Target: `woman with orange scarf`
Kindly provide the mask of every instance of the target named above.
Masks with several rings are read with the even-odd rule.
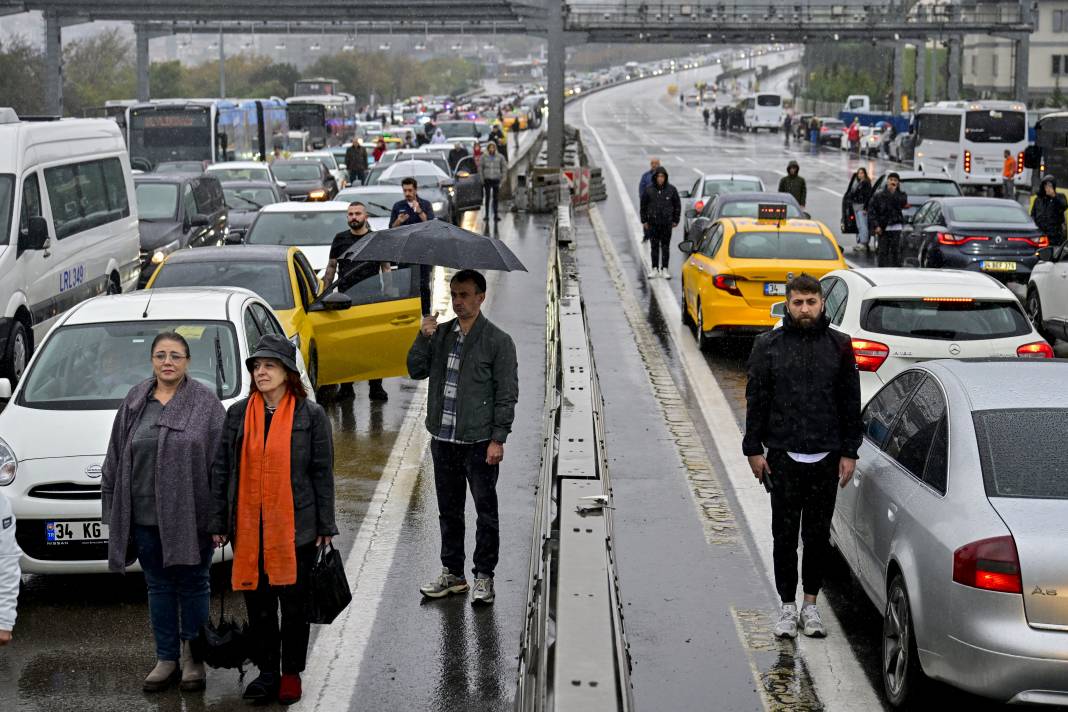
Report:
[[[261,704],[276,701],[289,705],[301,699],[301,674],[305,667],[310,630],[305,613],[305,585],[319,545],[330,543],[338,531],[335,524],[332,439],[329,421],[321,406],[308,400],[297,368],[295,346],[282,336],[265,335],[245,363],[253,379],[249,397],[232,405],[227,414],[222,441],[212,471],[213,511],[210,529],[218,546],[232,539],[234,548],[232,586],[244,592],[259,675],[245,690],[244,698]]]

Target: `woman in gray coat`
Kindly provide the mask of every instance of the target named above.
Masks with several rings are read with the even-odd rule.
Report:
[[[175,332],[157,334],[150,350],[154,375],[131,389],[116,413],[102,473],[102,520],[109,525],[109,569],[122,573],[136,558],[144,571],[148,592],[150,619],[156,642],[157,663],[145,679],[142,688],[149,693],[165,689],[178,677],[180,664],[182,690],[202,690],[205,683],[204,665],[193,661],[189,646],[208,617],[210,589],[209,570],[214,546],[208,528],[211,467],[221,436],[226,413],[215,392],[186,375],[190,357],[188,342]]]

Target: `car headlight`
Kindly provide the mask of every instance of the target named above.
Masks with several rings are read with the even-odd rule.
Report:
[[[167,255],[175,251],[179,248],[179,242],[176,240],[158,248],[153,252],[151,260],[152,263],[157,265],[163,262]]]
[[[432,203],[432,207],[435,212],[436,213],[444,209],[445,205],[444,201],[436,201]]]
[[[322,189],[316,189],[308,192],[308,199],[314,201],[318,201],[325,200],[327,196],[327,192]]]
[[[16,475],[18,463],[14,453],[5,441],[0,438],[0,486],[6,486],[11,484],[14,480]]]

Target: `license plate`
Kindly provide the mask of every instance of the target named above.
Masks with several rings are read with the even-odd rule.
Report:
[[[765,296],[785,296],[786,292],[785,283],[773,283],[769,282],[764,284],[764,292]]]
[[[1015,271],[1017,268],[1017,263],[1013,261],[993,261],[984,260],[980,264],[982,270],[987,271]]]
[[[96,542],[108,540],[108,526],[99,521],[48,521],[46,525],[46,538],[48,543],[60,543],[70,541],[89,541]]]
[[[999,172],[999,168],[997,167],[987,167],[984,169],[986,173],[997,173]]]

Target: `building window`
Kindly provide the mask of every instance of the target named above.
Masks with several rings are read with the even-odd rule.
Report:
[[[1052,55],[1052,75],[1057,76],[1061,74],[1061,55]]]
[[[1068,76],[1068,55],[1052,55],[1052,75],[1057,76]]]
[[[997,78],[999,74],[998,69],[999,64],[998,61],[999,58],[996,52],[992,55],[992,76]]]
[[[976,76],[977,72],[977,54],[972,54],[971,59],[971,74]]]
[[[1054,10],[1052,13],[1052,26],[1051,31],[1055,33],[1063,32],[1064,30],[1063,23],[1064,25],[1064,11],[1058,10]]]

